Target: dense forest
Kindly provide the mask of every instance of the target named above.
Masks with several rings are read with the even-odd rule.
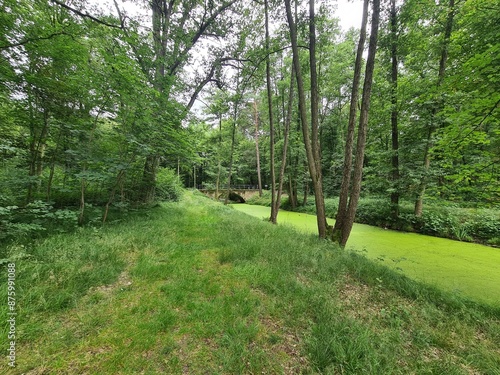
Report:
[[[12,1],[0,1],[0,239],[17,238],[46,231],[49,224],[58,227],[105,221],[110,210],[122,210],[163,199],[175,199],[179,186],[222,190],[235,185],[249,185],[270,190],[272,197],[271,221],[275,222],[282,192],[288,193],[287,203],[292,209],[314,196],[320,237],[329,237],[345,246],[361,195],[382,197],[394,218],[398,218],[402,201],[411,202],[416,218],[426,211],[426,199],[431,197],[475,207],[494,207],[500,201],[500,0],[365,0],[360,28],[341,30],[334,1],[215,0],[111,2],[100,7],[88,0]],[[339,197],[335,229],[326,226],[324,197]]]

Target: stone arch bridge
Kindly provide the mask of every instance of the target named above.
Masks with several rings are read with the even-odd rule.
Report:
[[[248,185],[237,186],[231,187],[230,191],[230,200],[241,203],[245,203],[245,201],[254,196],[259,194],[259,190],[257,187]],[[200,187],[197,189],[206,196],[217,200],[225,198],[228,192],[227,188],[219,189],[218,192],[218,197],[216,197],[216,189],[208,189]]]

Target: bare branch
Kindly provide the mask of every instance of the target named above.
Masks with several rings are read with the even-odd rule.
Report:
[[[186,108],[186,112],[187,112],[191,109],[199,94],[205,85],[212,81],[214,81],[213,78],[214,73],[215,75],[216,68],[216,64],[214,64],[211,69],[206,78],[198,84],[192,96],[191,97],[189,102]]]
[[[174,75],[177,70],[180,66],[184,57],[185,57],[198,41],[201,36],[205,35],[206,30],[214,23],[217,17],[234,4],[238,0],[232,0],[227,3],[221,6],[204,22],[200,26],[198,30],[192,38],[189,44],[185,48],[179,55],[174,63],[170,66],[169,71],[170,76]]]
[[[99,19],[87,13],[84,13],[65,4],[57,0],[50,0],[51,2],[56,4],[74,13],[83,18],[87,18],[95,22],[109,27],[121,29],[123,28],[123,25],[118,25],[109,23],[105,21]]]
[[[126,17],[124,17],[120,9],[116,0],[113,0],[114,4],[119,16],[121,27],[119,28],[124,29],[125,25],[125,21]]]

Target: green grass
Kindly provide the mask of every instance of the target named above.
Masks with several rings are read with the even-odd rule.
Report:
[[[18,271],[16,282],[18,307],[17,368],[10,373],[53,374],[299,374],[427,374],[499,374],[500,311],[415,282],[359,255],[341,251],[330,244],[283,226],[274,226],[188,192],[181,202],[168,204],[99,230],[88,228],[75,233],[50,237],[24,250],[11,245],[8,256],[15,258]],[[0,335],[0,347],[7,347],[6,326]],[[9,369],[5,359],[0,365],[0,374]],[[0,316],[5,317],[6,306],[0,306]],[[3,280],[0,294],[7,295]]]
[[[468,298],[500,306],[500,249],[493,248],[478,244],[462,242],[441,238],[411,233],[399,232],[361,224],[355,224],[346,248],[363,253],[369,258],[382,263],[414,279],[425,282],[446,290],[461,294]],[[283,211],[279,212],[278,221],[286,225],[290,225],[306,233],[317,233],[316,217],[308,214]],[[232,205],[235,209],[260,218],[269,217],[270,211],[268,207],[249,205]],[[330,225],[335,222],[329,219]]]

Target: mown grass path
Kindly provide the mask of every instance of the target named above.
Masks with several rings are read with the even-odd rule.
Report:
[[[327,242],[282,226],[274,226],[189,192],[180,202],[163,204],[153,209],[139,211],[101,228],[83,228],[75,233],[54,235],[25,247],[13,245],[6,251],[10,262],[16,262],[16,368],[10,368],[5,355],[0,358],[0,374],[58,375],[131,374],[407,374],[498,374],[500,363],[500,311],[468,301],[416,282],[351,252],[344,252]],[[0,329],[0,348],[9,348],[8,325],[4,323]],[[3,265],[0,286],[0,295],[7,296],[6,269]],[[0,318],[6,323],[7,303],[0,306]]]
[[[500,306],[500,249],[490,247],[482,245],[411,233],[400,232],[362,224],[355,224],[346,247],[358,251],[362,251],[368,258],[377,260],[390,267],[399,270],[410,277],[462,295],[468,298]],[[288,224],[306,233],[317,233],[316,216],[300,213],[280,211],[278,218],[279,223]],[[235,204],[233,208],[259,218],[269,217],[271,209],[262,206],[239,204]],[[331,218],[328,223],[333,224]]]

